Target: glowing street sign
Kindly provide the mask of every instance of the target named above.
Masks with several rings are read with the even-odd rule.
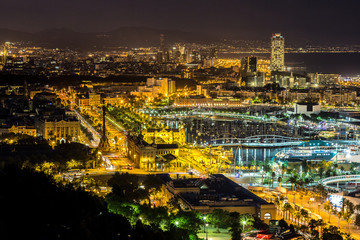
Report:
[[[339,195],[330,195],[329,198],[329,200],[334,207],[341,208],[343,203],[343,196]]]

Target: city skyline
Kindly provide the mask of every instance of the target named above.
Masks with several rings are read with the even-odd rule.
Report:
[[[112,0],[16,1],[4,0],[0,9],[0,191],[0,205],[4,210],[0,218],[1,237],[5,239],[28,239],[141,240],[212,240],[258,240],[262,239],[285,240],[360,240],[360,85],[359,2],[352,0],[344,2],[337,0],[252,0],[207,0],[147,1]]]
[[[284,63],[284,56],[285,40],[281,33],[274,33],[271,39],[271,67],[272,71],[283,71],[284,69],[285,64]]]

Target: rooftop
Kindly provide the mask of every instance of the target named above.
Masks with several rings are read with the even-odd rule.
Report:
[[[178,145],[176,144],[157,144],[156,147],[158,149],[171,149],[178,148]]]
[[[271,204],[236,183],[221,174],[216,174],[212,175],[208,178],[171,179],[168,174],[164,174],[160,176],[163,181],[176,190],[185,189],[188,190],[180,193],[179,194],[182,198],[194,206],[210,205],[223,206],[227,206],[264,205]]]

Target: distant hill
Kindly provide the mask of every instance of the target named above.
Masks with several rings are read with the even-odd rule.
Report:
[[[24,32],[7,29],[0,29],[0,42],[11,41],[16,41],[31,42],[37,45],[52,48],[68,48],[81,50],[102,49],[109,47],[115,47],[119,46],[128,47],[140,47],[159,46],[159,38],[160,34],[164,34],[166,43],[169,44],[176,42],[205,43],[217,42],[221,38],[209,34],[171,30],[158,29],[142,27],[123,27],[109,32],[87,33],[78,32],[67,29],[51,29],[33,33]]]
[[[3,28],[1,29],[0,30],[0,41],[1,43],[7,41],[28,41],[32,40],[33,36],[33,34],[19,31],[8,29]]]

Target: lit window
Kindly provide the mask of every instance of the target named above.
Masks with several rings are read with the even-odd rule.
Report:
[[[265,213],[264,215],[264,219],[271,219],[271,214],[269,213]]]

